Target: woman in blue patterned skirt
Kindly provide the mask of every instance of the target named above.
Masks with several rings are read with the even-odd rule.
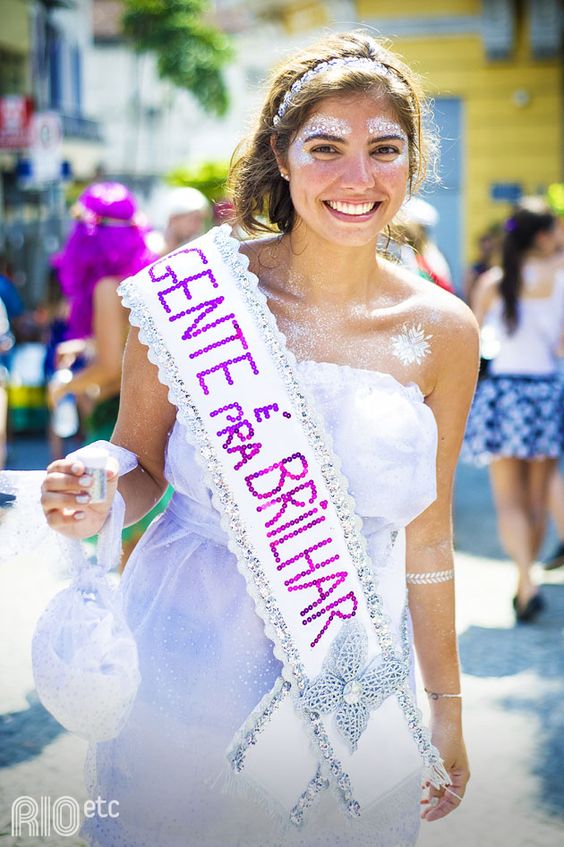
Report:
[[[557,250],[557,221],[550,212],[530,206],[523,206],[506,222],[501,267],[491,268],[477,283],[472,306],[482,329],[483,353],[487,345],[492,356],[486,376],[480,381],[466,431],[463,458],[478,464],[489,464],[490,476],[497,513],[500,540],[507,554],[514,560],[518,570],[517,589],[513,603],[518,622],[532,621],[545,604],[529,572],[539,552],[545,529],[548,482],[563,447],[562,384],[558,374],[557,359],[562,353],[562,336],[564,328],[564,262]]]

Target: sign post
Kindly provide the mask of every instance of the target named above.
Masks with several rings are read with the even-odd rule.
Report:
[[[15,95],[0,97],[0,149],[10,149],[14,150],[28,148],[30,141],[30,130],[32,115],[32,100],[28,97]]]
[[[55,112],[38,112],[33,117],[31,127],[31,134],[30,155],[32,163],[32,173],[34,182],[39,184],[57,181],[60,177],[61,171],[63,130],[60,118]]]

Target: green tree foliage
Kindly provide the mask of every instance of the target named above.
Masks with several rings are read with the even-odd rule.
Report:
[[[553,183],[548,187],[547,194],[548,203],[555,214],[561,217],[564,217],[564,183]]]
[[[229,167],[227,162],[212,161],[203,163],[195,167],[178,167],[171,171],[166,178],[167,183],[174,186],[190,186],[199,190],[213,203],[225,198],[227,194],[226,184]]]
[[[220,115],[224,114],[228,105],[228,97],[222,70],[232,56],[232,50],[226,35],[202,19],[208,7],[207,0],[123,0],[125,9],[123,19],[124,33],[131,41],[138,52],[151,52],[155,54],[160,76],[178,87],[190,91],[206,111]]]

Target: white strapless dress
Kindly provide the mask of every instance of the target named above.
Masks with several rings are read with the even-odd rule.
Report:
[[[94,817],[85,822],[84,834],[95,847],[290,847],[406,847],[416,841],[419,824],[420,772],[413,773],[359,823],[346,819],[328,791],[317,801],[302,828],[291,826],[283,833],[260,804],[229,793],[223,779],[227,748],[236,731],[279,676],[280,665],[264,632],[226,539],[182,427],[177,422],[170,436],[166,460],[166,477],[176,491],[166,511],[148,529],[126,567],[121,584],[126,617],[138,644],[141,682],[130,717],[117,738],[91,746],[86,767],[90,795],[119,802],[119,817]],[[362,521],[384,604],[398,638],[405,599],[405,526],[436,498],[436,424],[417,385],[402,386],[390,375],[325,363],[301,362],[297,367],[328,429]],[[385,768],[394,748],[394,733],[383,733],[387,743],[374,751],[374,769]],[[370,716],[387,728],[385,703]],[[399,532],[390,553],[390,532]]]

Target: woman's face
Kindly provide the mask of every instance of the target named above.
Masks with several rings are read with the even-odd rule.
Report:
[[[404,199],[409,175],[409,158],[408,139],[395,114],[386,101],[367,95],[330,97],[321,101],[290,143],[287,159],[291,196],[298,220],[318,237],[343,246],[361,246],[372,242],[396,214]]]
[[[558,251],[560,246],[560,232],[556,219],[554,225],[549,229],[538,232],[534,240],[533,245],[534,249],[543,257],[550,257]]]

